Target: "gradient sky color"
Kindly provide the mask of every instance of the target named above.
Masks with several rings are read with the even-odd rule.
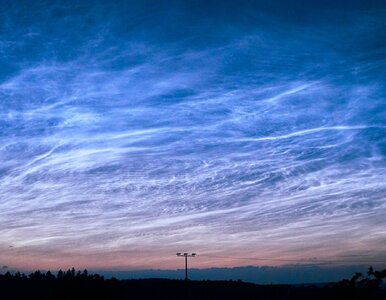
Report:
[[[181,267],[182,261],[175,257],[175,252],[198,252],[193,265],[198,268],[249,265],[277,265],[329,261],[348,264],[360,261],[386,261],[386,5],[384,1],[296,1],[110,1],[12,1],[1,1],[0,26],[0,263],[15,268],[63,268],[136,269]],[[267,258],[261,261],[237,258]]]

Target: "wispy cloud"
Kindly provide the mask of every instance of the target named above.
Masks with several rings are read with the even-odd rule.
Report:
[[[269,9],[260,23],[250,19],[246,30],[238,19],[226,27],[225,16],[217,15],[211,24],[199,24],[200,17],[191,11],[175,6],[169,23],[158,30],[147,23],[150,15],[168,22],[164,8],[156,8],[142,19],[143,8],[129,10],[134,19],[126,18],[116,6],[108,6],[107,17],[101,12],[104,6],[59,7],[47,5],[36,17],[20,8],[9,8],[3,27],[0,49],[9,68],[0,74],[0,240],[1,262],[11,266],[60,266],[77,264],[101,267],[175,267],[179,263],[170,256],[176,251],[192,250],[202,253],[293,259],[314,258],[346,260],[345,253],[376,256],[385,250],[385,140],[386,134],[385,86],[379,75],[384,71],[384,59],[358,59],[358,52],[344,48],[341,35],[354,34],[347,42],[354,45],[374,29],[368,24],[355,31],[353,25],[363,15],[352,11],[338,29],[335,18],[321,26],[304,26],[292,20],[277,19]],[[175,18],[177,14],[192,19],[191,28],[184,21],[181,26],[190,30],[189,37],[181,37]],[[208,266],[211,258],[197,258],[197,266]],[[230,259],[216,262],[228,266],[237,265],[239,261]],[[383,22],[376,13],[367,16],[376,22]],[[25,15],[26,21],[16,19],[17,14]],[[42,21],[37,17],[44,14],[50,21]],[[376,44],[370,53],[379,53]],[[149,259],[156,252],[159,258]]]

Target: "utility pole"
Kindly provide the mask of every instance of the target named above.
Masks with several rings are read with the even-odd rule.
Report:
[[[198,254],[194,253],[177,253],[175,254],[179,257],[184,257],[185,259],[185,281],[188,282],[188,257],[194,257]]]

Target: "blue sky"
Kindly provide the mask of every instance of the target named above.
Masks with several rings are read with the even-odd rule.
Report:
[[[386,5],[380,1],[273,1],[218,2],[214,1],[116,1],[112,4],[107,1],[5,1],[0,17],[0,263],[15,268],[62,268],[71,267],[120,270],[160,268],[169,269],[179,268],[182,262],[174,256],[175,252],[192,251],[202,255],[195,259],[194,267],[203,268],[260,265],[278,266],[295,262],[310,263],[353,264],[384,261],[386,246],[386,97],[385,77],[386,73]]]

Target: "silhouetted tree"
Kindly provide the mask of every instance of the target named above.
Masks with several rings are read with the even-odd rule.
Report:
[[[386,269],[381,271],[374,271],[374,270],[372,266],[371,265],[368,269],[366,278],[362,273],[358,272],[354,274],[350,280],[345,279],[333,284],[335,286],[353,288],[378,289],[383,281],[386,277]]]
[[[56,279],[54,275],[49,271],[47,271],[45,277],[47,278],[45,279],[51,280],[55,280]]]
[[[86,269],[82,272],[77,271],[73,268],[66,271],[59,270],[57,278],[49,271],[44,273],[39,270],[27,275],[18,273],[12,274],[8,272],[0,276],[0,299],[56,299],[60,300],[77,299],[136,299],[181,300],[187,291],[190,299],[211,300],[215,299],[228,300],[232,299],[243,300],[251,299],[272,300],[311,300],[339,300],[343,299],[360,300],[386,300],[386,290],[379,288],[380,284],[386,277],[386,270],[376,272],[371,266],[365,275],[361,273],[355,273],[350,279],[346,279],[334,284],[322,287],[310,286],[266,285],[257,285],[240,281],[190,281],[188,291],[184,281],[180,280],[153,279],[145,280],[127,280],[107,279],[97,274],[89,274]]]

